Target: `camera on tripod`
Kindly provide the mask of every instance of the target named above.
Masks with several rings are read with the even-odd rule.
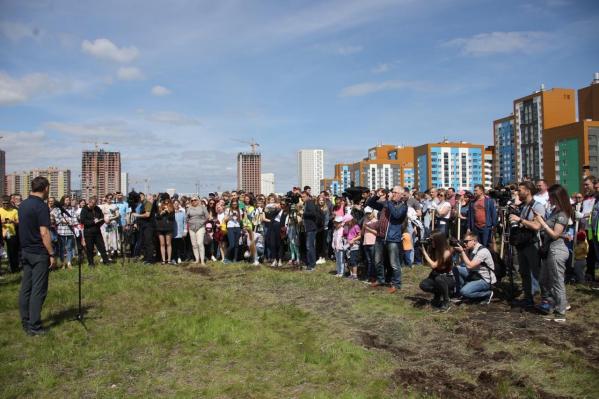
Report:
[[[488,192],[489,197],[497,201],[499,207],[506,207],[510,205],[512,201],[512,192],[510,186],[500,186]]]

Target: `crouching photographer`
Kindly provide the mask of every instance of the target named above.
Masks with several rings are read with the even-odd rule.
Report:
[[[455,267],[453,272],[456,280],[456,290],[463,299],[481,300],[489,304],[493,296],[492,285],[496,283],[495,268],[491,252],[478,241],[478,235],[472,232],[468,232],[461,244],[457,242],[454,248],[460,255],[463,265]]]
[[[450,246],[444,230],[432,232],[430,240],[420,240],[419,242],[422,247],[422,253],[424,258],[432,270],[428,277],[420,283],[420,288],[426,292],[433,293],[434,297],[431,302],[432,306],[439,308],[439,311],[448,311],[450,308],[449,294],[454,291],[455,281],[452,271],[452,259],[453,251]],[[426,245],[430,245],[431,254],[429,255]]]

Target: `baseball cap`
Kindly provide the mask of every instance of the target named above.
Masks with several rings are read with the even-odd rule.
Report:
[[[373,211],[373,209],[369,206],[368,206],[364,208],[364,212],[365,214],[372,213]]]

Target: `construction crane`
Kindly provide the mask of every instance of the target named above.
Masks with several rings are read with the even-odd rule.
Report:
[[[99,149],[100,145],[107,145],[110,143],[106,142],[101,142],[96,140],[92,140],[86,141],[87,140],[82,140],[81,143],[86,144],[94,144],[95,150],[96,152],[100,150]]]
[[[258,147],[261,145],[258,143],[252,138],[251,141],[247,141],[238,139],[231,139],[234,141],[250,145],[251,149],[252,149],[252,153],[256,153],[256,147]]]

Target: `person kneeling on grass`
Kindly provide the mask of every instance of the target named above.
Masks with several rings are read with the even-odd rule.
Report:
[[[432,233],[430,238],[432,255],[427,252],[425,246],[422,246],[422,253],[427,263],[431,266],[432,270],[428,277],[420,283],[420,287],[423,291],[433,293],[434,297],[431,302],[431,306],[438,307],[440,311],[447,312],[450,308],[449,294],[454,290],[455,280],[452,271],[452,259],[453,251],[448,242],[445,231],[440,230]]]
[[[460,255],[463,265],[455,267],[453,271],[456,279],[456,291],[464,298],[469,299],[482,300],[488,304],[491,300],[493,296],[492,286],[496,281],[493,258],[489,249],[480,244],[476,233],[468,232],[463,242],[464,247],[458,245],[455,249]]]

